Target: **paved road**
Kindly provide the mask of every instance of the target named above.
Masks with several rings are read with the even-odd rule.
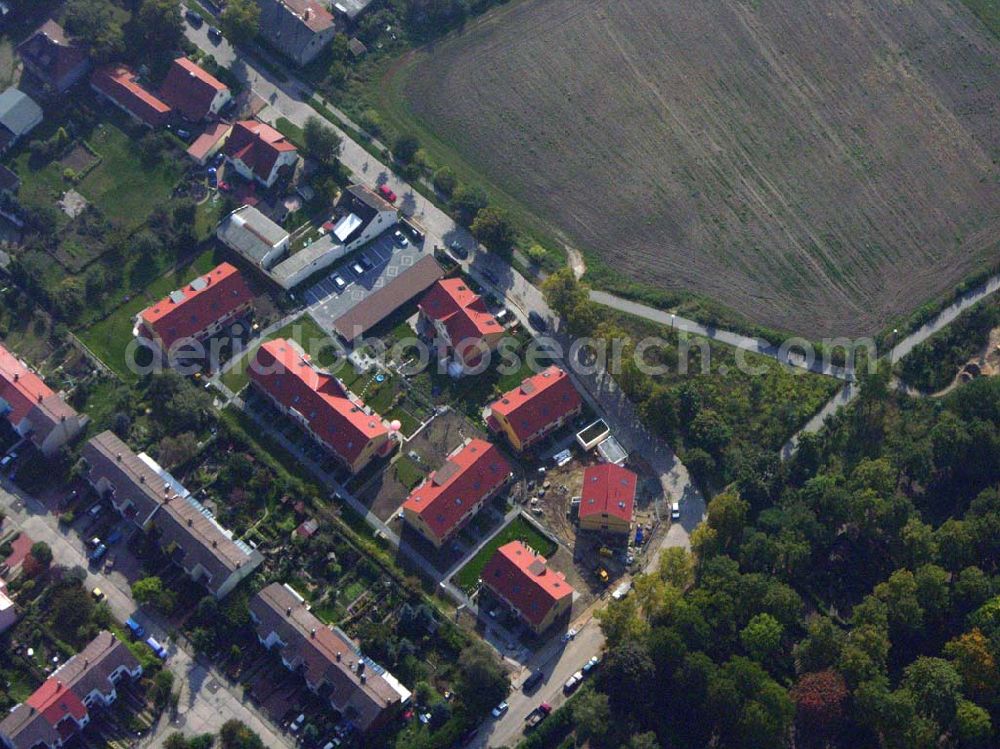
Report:
[[[718,328],[713,325],[705,325],[689,319],[597,290],[592,290],[589,298],[595,302],[663,325],[724,343],[733,347],[774,359],[784,364],[847,381],[853,380],[853,374],[841,367],[834,366],[830,363],[808,358],[790,344],[775,345],[763,339],[747,336]],[[802,343],[804,339],[790,339]]]
[[[134,615],[152,636],[169,645],[168,667],[175,674],[175,683],[181,689],[177,719],[171,723],[164,715],[143,742],[144,746],[160,748],[171,733],[180,731],[188,735],[218,731],[227,719],[236,718],[250,726],[269,747],[293,746],[292,742],[276,727],[244,701],[241,687],[232,685],[212,667],[198,662],[190,652],[175,642],[170,643],[170,633],[159,619],[143,611],[136,614],[137,606],[132,598],[128,580],[119,570],[106,574],[88,568],[85,545],[76,532],[59,527],[57,515],[4,478],[0,487],[0,505],[7,514],[6,523],[13,525],[35,541],[44,541],[53,550],[54,563],[71,568],[78,567],[88,570],[84,585],[89,589],[100,587],[115,618],[122,621]]]

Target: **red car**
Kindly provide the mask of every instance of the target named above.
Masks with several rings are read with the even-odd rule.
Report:
[[[393,203],[397,200],[397,196],[395,192],[385,184],[381,184],[378,189],[381,196],[391,203]]]

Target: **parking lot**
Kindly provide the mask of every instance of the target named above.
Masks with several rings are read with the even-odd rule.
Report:
[[[407,246],[401,246],[394,237],[394,230],[389,230],[368,245],[362,250],[349,256],[333,269],[325,278],[308,289],[304,294],[310,313],[319,325],[330,332],[334,331],[334,322],[348,312],[372,292],[381,288],[410,268],[425,254],[423,248],[408,240]]]

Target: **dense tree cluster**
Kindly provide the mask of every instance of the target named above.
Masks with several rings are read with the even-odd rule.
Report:
[[[664,746],[776,747],[875,746],[900,749],[995,746],[1000,709],[1000,460],[1000,380],[979,380],[961,388],[942,401],[916,400],[890,391],[883,373],[864,382],[858,402],[838,418],[826,435],[805,440],[795,460],[776,468],[773,480],[762,483],[740,480],[710,501],[706,520],[692,535],[693,556],[673,549],[663,558],[658,574],[638,578],[633,597],[612,604],[601,616],[611,649],[599,683],[618,719],[591,739],[594,746],[618,747],[651,731]]]

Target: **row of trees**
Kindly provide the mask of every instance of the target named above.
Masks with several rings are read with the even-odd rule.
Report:
[[[1000,711],[1000,398],[1000,381],[980,379],[938,403],[912,399],[889,391],[885,373],[864,381],[858,401],[821,437],[809,438],[789,465],[776,464],[768,480],[741,478],[709,503],[706,521],[692,534],[693,554],[669,549],[656,574],[636,579],[634,596],[612,604],[600,616],[611,649],[598,684],[618,721],[591,739],[595,747],[617,747],[652,732],[661,745],[744,747],[814,747],[880,746],[893,749],[994,747]]]

